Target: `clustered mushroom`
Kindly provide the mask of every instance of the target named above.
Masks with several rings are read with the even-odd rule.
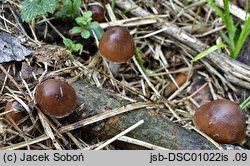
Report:
[[[241,143],[245,140],[246,134],[245,116],[243,112],[236,103],[225,99],[217,99],[219,100],[212,101],[207,103],[203,105],[195,112],[193,120],[195,125],[202,131],[214,140],[218,142],[219,143],[230,144],[237,143]]]
[[[116,73],[118,68],[114,65],[114,63],[118,64],[127,62],[133,57],[135,50],[135,48],[133,38],[125,27],[119,26],[113,26],[108,29],[104,34],[100,40],[99,45],[99,51],[102,56],[109,60],[110,64],[110,70],[114,73]]]
[[[37,86],[35,94],[35,101],[38,107],[46,114],[57,118],[61,118],[66,116],[73,112],[77,104],[77,99],[75,91],[73,87],[64,81],[57,79],[47,79]]]
[[[18,122],[22,119],[23,119],[25,115],[25,111],[21,104],[15,100],[13,101],[8,101],[5,106],[4,108],[4,112],[5,111],[13,110],[14,111],[7,114],[6,115],[6,116],[11,118],[13,121],[17,123]]]
[[[103,7],[99,5],[95,4],[94,5],[90,5],[86,8],[92,12],[92,20],[95,21],[99,22],[100,23],[105,21],[105,11]]]

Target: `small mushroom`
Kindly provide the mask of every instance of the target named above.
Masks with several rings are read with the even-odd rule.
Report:
[[[98,23],[105,22],[105,11],[103,7],[99,5],[95,4],[94,5],[90,5],[86,8],[92,12],[92,20],[95,21],[100,22]]]
[[[230,144],[237,143],[241,143],[245,140],[246,134],[245,116],[243,112],[236,103],[233,102],[225,99],[217,99],[219,100],[212,101],[207,103],[203,105],[195,112],[193,121],[196,126],[202,131],[210,137],[219,143]]]
[[[14,111],[7,114],[6,113],[6,117],[10,117],[13,121],[17,123],[19,121],[24,118],[25,114],[25,111],[21,104],[15,100],[13,101],[8,101],[5,106],[4,108],[4,112],[5,111],[13,110]]]
[[[110,68],[113,73],[117,73],[118,68],[114,65],[117,64],[128,62],[133,56],[135,51],[135,48],[133,38],[125,27],[119,26],[113,26],[108,29],[104,34],[100,40],[99,45],[99,51],[102,56],[109,60],[110,64]]]
[[[35,94],[35,101],[38,107],[46,114],[57,118],[61,118],[66,116],[73,112],[75,108],[77,103],[77,99],[75,91],[73,87],[64,81],[57,79],[47,79],[37,86]]]

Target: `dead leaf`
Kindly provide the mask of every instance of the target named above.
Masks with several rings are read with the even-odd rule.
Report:
[[[26,48],[22,45],[20,40],[18,38],[14,37],[8,33],[2,32],[0,34],[0,63],[14,61],[20,61],[24,60],[26,56],[30,55],[32,52],[32,51]]]
[[[111,125],[117,123],[117,122],[119,119],[119,117],[118,116],[114,116],[110,118],[109,118],[107,122],[107,124]]]

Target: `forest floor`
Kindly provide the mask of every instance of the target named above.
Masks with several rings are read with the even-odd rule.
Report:
[[[0,63],[0,149],[94,149],[116,136],[117,132],[110,134],[105,123],[114,124],[117,120],[117,115],[133,110],[145,108],[186,130],[191,130],[206,139],[218,148],[222,148],[222,145],[217,143],[196,128],[192,121],[195,111],[202,105],[210,101],[224,98],[235,102],[240,105],[250,94],[250,36],[245,42],[238,57],[234,59],[230,58],[228,49],[219,49],[194,63],[191,59],[209,47],[222,42],[221,32],[226,30],[222,21],[206,1],[150,0],[140,1],[124,0],[118,0],[108,3],[91,0],[82,1],[80,14],[87,10],[87,6],[98,3],[105,9],[105,21],[98,23],[105,32],[110,26],[119,25],[126,27],[134,39],[135,51],[133,58],[127,62],[120,65],[116,73],[111,72],[108,60],[103,58],[98,50],[99,37],[91,34],[89,38],[85,39],[78,33],[72,34],[71,29],[77,25],[74,19],[66,17],[62,18],[57,17],[55,12],[37,16],[27,23],[22,21],[20,14],[21,8],[21,2],[14,0],[0,1]],[[80,80],[87,81],[91,87],[88,93],[110,95],[114,95],[103,105],[101,97],[88,98],[89,102],[96,103],[90,106],[78,101],[75,111],[78,115],[72,115],[62,118],[56,118],[46,115],[36,106],[35,95],[36,87],[46,78],[59,78],[65,80],[75,88],[78,96],[82,93],[85,84],[75,85]],[[153,137],[145,140],[135,133],[134,136],[121,136],[116,138],[102,148],[107,149],[171,149],[177,147],[160,144]],[[235,22],[243,23],[246,13],[239,2],[233,2],[231,12]],[[250,149],[250,108],[248,107],[243,110],[246,115],[246,140],[238,146],[246,149]],[[75,52],[65,47],[63,40],[67,38],[71,39],[75,43],[80,43],[84,46]],[[18,102],[20,106],[6,111],[6,103],[14,101]],[[115,97],[120,98],[118,106],[108,101]],[[20,114],[15,113],[16,109],[24,111]],[[133,124],[125,124],[126,120],[121,123],[128,127]],[[105,113],[105,117],[96,116],[101,113]],[[119,112],[112,114],[106,114],[115,110]],[[126,130],[121,126],[116,126],[121,130]],[[145,126],[141,125],[143,130],[148,130]],[[92,110],[84,112],[87,107]],[[18,114],[17,121],[14,114]],[[96,90],[90,90],[93,86]],[[184,149],[190,149],[186,145]],[[168,131],[159,131],[163,133]]]

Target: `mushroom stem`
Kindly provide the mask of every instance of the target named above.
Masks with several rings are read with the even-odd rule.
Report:
[[[114,62],[108,61],[108,65],[111,72],[114,76],[116,76],[118,72],[118,70],[121,64],[120,63],[116,63]]]

